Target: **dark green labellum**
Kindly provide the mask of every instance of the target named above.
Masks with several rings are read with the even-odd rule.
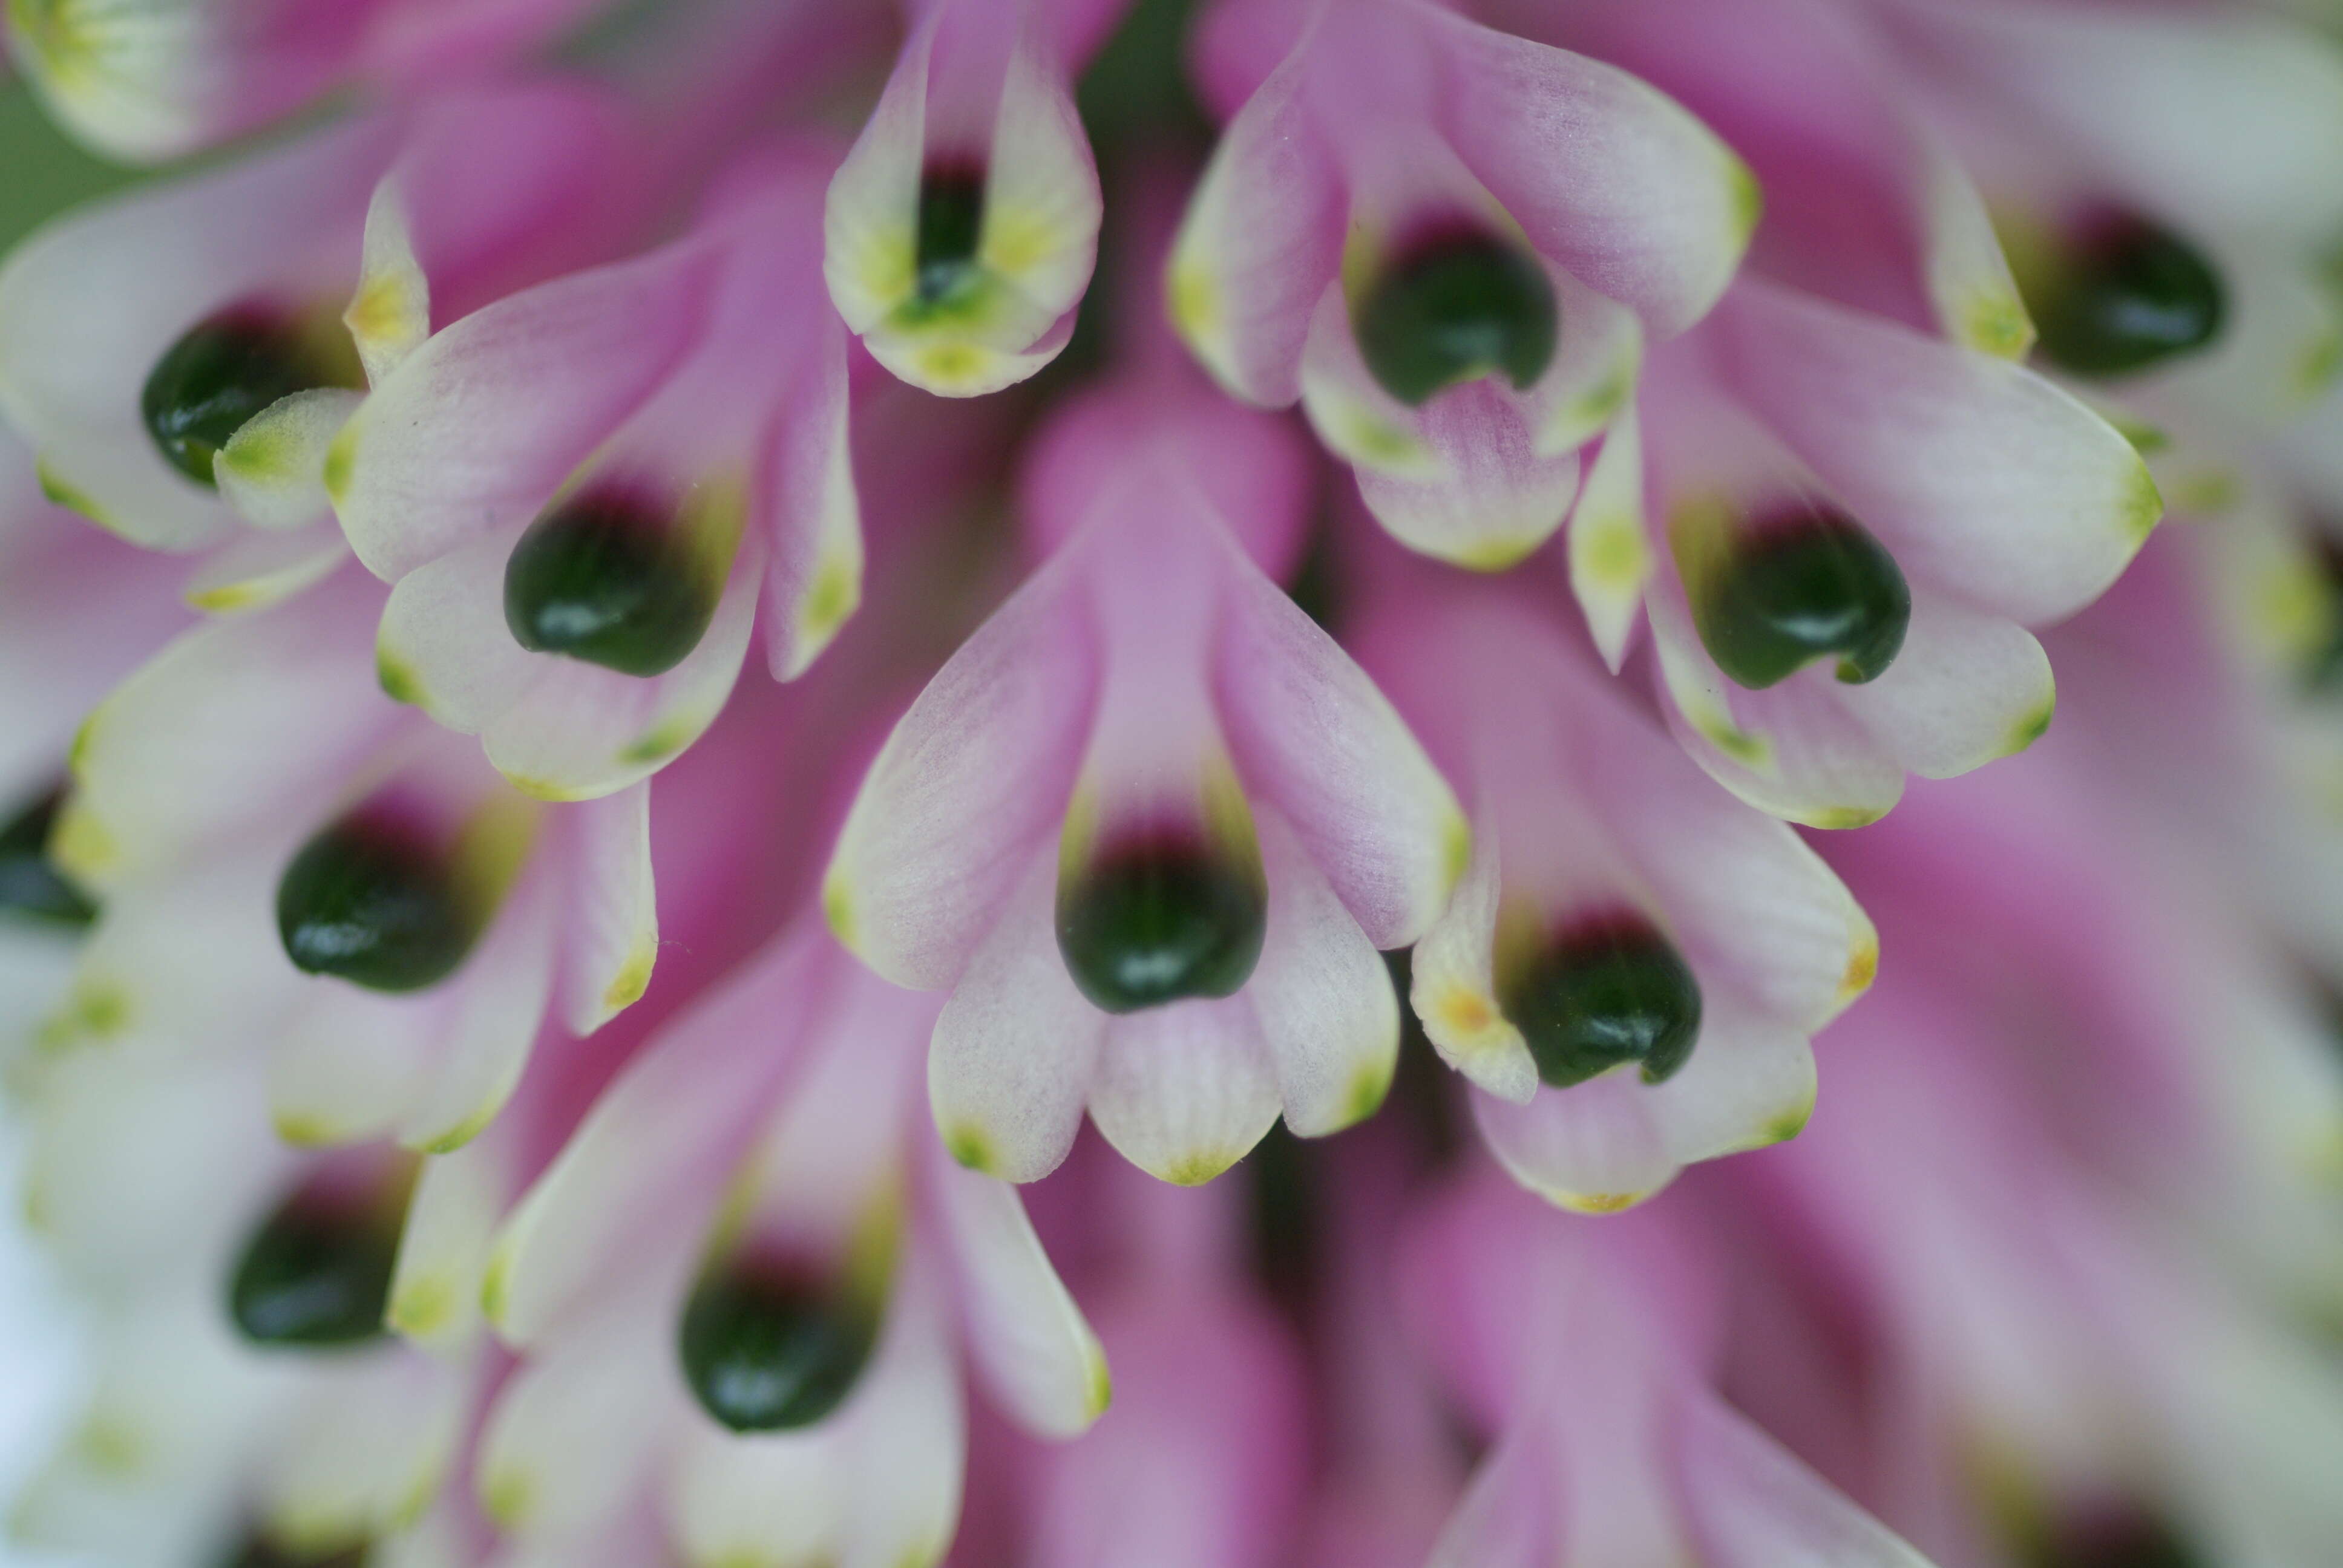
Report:
[[[2034,312],[2041,350],[2055,365],[2082,377],[2117,377],[2142,370],[2167,358],[2202,349],[2217,337],[2225,317],[2225,292],[2219,276],[2207,259],[2179,236],[2138,217],[2127,217],[2107,222],[2086,241]]]
[[[1773,686],[1816,658],[1837,655],[1839,679],[1860,684],[1885,673],[1902,647],[1912,609],[1908,586],[1890,553],[1854,519],[1834,509],[1806,506],[1759,523],[1729,545],[1725,558],[1710,578],[1697,587],[1696,618],[1704,643],[1724,674],[1744,688],[1757,689]]]
[[[872,1350],[878,1328],[875,1313],[834,1285],[827,1285],[804,1273],[770,1266],[732,1264],[704,1276],[688,1302],[680,1322],[679,1352],[686,1380],[702,1408],[718,1422],[735,1432],[763,1432],[808,1426],[822,1420],[850,1393]]]
[[[1577,1084],[1623,1063],[1636,1062],[1646,1083],[1664,1082],[1688,1060],[1697,1038],[1702,1010],[1701,990],[1688,967],[1667,940],[1642,915],[1624,911],[1583,920],[1567,929],[1506,984],[1503,997],[1503,1012],[1523,1036],[1544,1082],[1559,1088]]]
[[[697,558],[686,531],[662,518],[652,504],[624,491],[601,488],[565,500],[532,522],[508,559],[503,590],[506,621],[518,644],[531,651],[563,655],[645,678],[671,670],[697,647],[713,618],[721,586]]]
[[[1516,388],[1526,388],[1543,374],[1554,354],[1559,328],[1558,307],[1550,281],[1534,256],[1503,239],[1473,230],[1445,231],[1408,247],[1380,275],[1353,306],[1352,325],[1365,365],[1383,388],[1403,404],[1419,405],[1447,386],[1491,373],[1503,373]]]
[[[2066,1518],[2045,1533],[2024,1555],[2027,1568],[2206,1568],[2206,1559],[2160,1519],[2146,1512],[2128,1507]]]
[[[327,387],[360,387],[354,355],[337,355],[321,334],[297,317],[266,303],[245,303],[219,311],[189,328],[158,359],[142,388],[141,409],[146,426],[161,454],[187,477],[210,487],[215,456],[245,424],[280,399],[297,392]]]
[[[397,1242],[397,1213],[382,1202],[337,1201],[302,1191],[281,1204],[248,1240],[230,1283],[231,1317],[246,1338],[260,1344],[320,1347],[348,1345],[380,1337]]]
[[[924,303],[934,304],[951,295],[974,275],[985,200],[985,174],[980,167],[959,165],[937,165],[925,170],[919,193],[915,253],[915,273],[918,296]]]
[[[59,788],[33,801],[0,828],[0,909],[65,926],[85,927],[96,919],[96,906],[58,871],[47,855],[47,844],[64,794]]]
[[[279,882],[276,912],[283,945],[293,963],[307,972],[330,974],[374,990],[402,992],[427,988],[447,977],[463,961],[478,932],[479,920],[462,895],[449,853],[427,845],[422,835],[382,814],[361,809],[334,822],[311,839],[290,861]]]
[[[335,1550],[322,1556],[293,1553],[262,1533],[254,1533],[220,1561],[220,1568],[365,1568],[370,1554],[369,1544],[363,1543]]]
[[[1077,986],[1094,1005],[1110,1013],[1126,1013],[1186,998],[1231,996],[1244,985],[1259,959],[1265,933],[1266,892],[1257,869],[1236,864],[1185,836],[1139,839],[1101,854],[1076,879],[1061,885],[1055,915],[1060,950]]]

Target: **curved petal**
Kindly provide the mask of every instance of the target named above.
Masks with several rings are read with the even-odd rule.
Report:
[[[1171,317],[1192,350],[1230,394],[1263,407],[1283,407],[1301,396],[1300,369],[1314,309],[1339,271],[1346,205],[1336,166],[1318,136],[1303,89],[1306,67],[1299,53],[1278,68],[1228,124],[1192,197],[1169,260],[1167,285]]]
[[[960,1300],[971,1356],[992,1395],[1027,1431],[1057,1440],[1077,1436],[1104,1412],[1111,1392],[1104,1351],[1042,1249],[1014,1187],[994,1179],[938,1161],[931,1173],[944,1231],[957,1265]]]
[[[2044,733],[2051,720],[2056,693],[2049,659],[2034,638],[2016,623],[1922,585],[1914,590],[1910,622],[1903,646],[1887,671],[1873,682],[1845,688],[1835,695],[1905,768],[1926,778],[1951,778],[2024,749]]]
[[[294,529],[327,518],[330,508],[324,484],[324,467],[329,446],[362,400],[362,394],[344,388],[316,388],[286,396],[239,427],[216,456],[213,473],[220,493],[246,520],[266,529]]]
[[[1513,1180],[1560,1207],[1584,1213],[1613,1214],[1644,1200],[1668,1183],[1680,1169],[1638,1097],[1639,1085],[1631,1070],[1606,1074],[1563,1091],[1543,1090],[1528,1105],[1514,1105],[1478,1092],[1473,1096],[1473,1115],[1483,1141]]]
[[[732,692],[753,630],[762,577],[761,545],[744,539],[706,634],[681,663],[659,677],[641,678],[555,655],[528,655],[537,666],[524,692],[481,728],[488,759],[521,791],[542,799],[573,801],[596,799],[640,782],[689,747],[715,719]]]
[[[526,523],[602,440],[653,393],[697,337],[712,286],[710,246],[689,240],[639,260],[573,274],[489,305],[431,337],[372,393],[333,444],[326,469],[327,487],[355,551],[376,575],[394,580],[473,536]]]
[[[462,733],[477,734],[521,699],[544,660],[519,647],[509,630],[503,607],[503,570],[520,530],[508,528],[458,545],[402,577],[391,590],[381,614],[376,642],[377,676],[381,688],[395,699],[419,707],[436,721]]]
[[[1615,417],[1586,472],[1580,498],[1570,518],[1567,553],[1570,584],[1597,648],[1614,675],[1620,671],[1633,636],[1651,568],[1641,435],[1636,411],[1631,405]]]
[[[1908,578],[1931,578],[2026,625],[2059,618],[2094,599],[2118,574],[2161,515],[2162,502],[2139,455],[2116,429],[2068,395],[2026,368],[1791,291],[1749,281],[1735,288],[1715,323],[1722,369],[1745,400],[1894,552]]]
[[[310,305],[345,292],[356,257],[349,251],[375,170],[387,155],[393,126],[375,117],[303,139],[278,152],[98,205],[52,224],[12,252],[0,274],[0,406],[37,452],[53,494],[126,538],[153,548],[186,550],[219,538],[235,522],[222,498],[170,467],[155,446],[141,417],[141,390],[159,358],[191,324],[223,307],[257,297]]]
[[[928,1065],[929,1093],[934,1121],[946,1148],[963,1166],[1020,1183],[1044,1177],[1063,1161],[1078,1131],[1105,1018],[1076,990],[1057,946],[1054,920],[1056,857],[1036,853],[1025,883],[998,913],[935,1023]]]
[[[339,579],[259,614],[206,624],[183,635],[128,678],[89,717],[72,758],[77,788],[57,829],[56,851],[76,877],[102,889],[144,869],[161,866],[242,826],[270,819],[281,807],[335,796],[345,774],[398,722],[396,707],[376,699],[366,669],[363,628],[376,612],[377,589],[357,573],[344,573]]]
[[[503,1226],[482,1292],[488,1318],[508,1342],[526,1345],[605,1278],[637,1239],[673,1212],[676,1195],[701,1186],[713,1192],[729,1175],[801,1054],[807,1021],[820,1006],[837,950],[817,933],[800,930],[662,1033],[608,1089]]]
[[[1660,901],[1670,926],[1700,973],[1722,975],[1771,1013],[1817,1029],[1869,985],[1878,961],[1877,933],[1839,879],[1805,842],[1787,827],[1727,796],[1643,716],[1626,712],[1604,691],[1584,694],[1609,711],[1574,714],[1580,732],[1602,737],[1585,750],[1584,779],[1604,820]]]
[[[659,930],[649,832],[650,785],[647,780],[599,800],[580,804],[565,814],[569,827],[570,883],[563,903],[568,930],[563,956],[562,1002],[565,1024],[577,1036],[589,1035],[640,997],[649,982],[658,954]]]
[[[337,523],[322,513],[317,521],[288,532],[249,530],[206,552],[186,581],[184,598],[188,606],[209,614],[226,615],[265,608],[321,582],[349,557],[348,548]]]
[[[1063,592],[1070,568],[1062,554],[1018,591],[955,653],[899,721],[863,781],[832,854],[822,893],[825,910],[840,940],[887,980],[916,989],[940,990],[958,979],[997,909],[1028,870],[1033,849],[1053,833],[1061,818],[1088,734],[1098,678],[1095,633]]]
[[[474,1464],[474,1483],[483,1508],[502,1530],[533,1540],[555,1541],[600,1526],[647,1476],[673,1428],[682,1387],[672,1371],[670,1338],[676,1292],[684,1282],[671,1267],[645,1268],[643,1284],[578,1325],[533,1346],[498,1393],[484,1424]]]
[[[1287,1126],[1301,1136],[1322,1136],[1353,1125],[1380,1108],[1396,1069],[1400,1041],[1399,1004],[1382,959],[1282,820],[1263,811],[1257,827],[1271,891],[1262,951],[1243,994],[1252,1003],[1275,1075]]]
[[[468,1346],[480,1327],[479,1294],[495,1229],[510,1197],[514,1179],[509,1139],[492,1136],[475,1141],[462,1149],[424,1160],[407,1209],[386,1313],[386,1322],[395,1332],[435,1352],[448,1352]]]
[[[1527,1104],[1540,1087],[1535,1064],[1518,1029],[1506,1019],[1496,999],[1493,968],[1502,883],[1500,849],[1493,824],[1484,820],[1476,825],[1471,859],[1444,912],[1416,943],[1413,953],[1411,1002],[1428,1037],[1443,1060],[1483,1091],[1515,1104]]]
[[[1733,276],[1758,218],[1759,193],[1745,165],[1694,117],[1659,92],[1614,66],[1475,25],[1445,12],[1426,10],[1427,25],[1450,68],[1445,126],[1459,155],[1522,226],[1537,250],[1595,289],[1631,307],[1662,337],[1681,331],[1708,311]]]
[[[502,1108],[518,1084],[550,1000],[557,953],[557,900],[563,889],[540,853],[508,896],[494,925],[463,968],[436,1047],[437,1059],[415,1109],[402,1120],[397,1137],[409,1147],[443,1153],[469,1142]]]
[[[1226,1000],[1189,1000],[1112,1019],[1107,1022],[1091,1089],[1089,1110],[1101,1132],[1124,1157],[1160,1179],[1182,1185],[1198,1185],[1219,1175],[1251,1150],[1279,1116],[1279,1090],[1265,1042],[1244,991]]]
[[[776,679],[793,680],[819,656],[860,604],[864,552],[850,437],[848,376],[844,336],[833,320],[822,323],[813,369],[788,403],[771,457],[759,524],[768,538],[764,643],[769,668]]]
[[[1523,400],[1491,376],[1442,391],[1419,409],[1406,409],[1377,385],[1359,354],[1342,286],[1330,284],[1312,316],[1301,376],[1303,407],[1322,442],[1352,465],[1363,498],[1379,522],[1410,548],[1474,569],[1497,570],[1515,564],[1544,542],[1564,521],[1579,489],[1581,461],[1575,443],[1547,452]]]
[[[1411,942],[1436,919],[1470,851],[1470,830],[1447,785],[1385,698],[1332,639],[1247,561],[1228,573],[1212,668],[1216,702],[1246,792],[1276,805],[1371,942],[1384,950]]]
[[[1670,568],[1655,583],[1646,600],[1661,668],[1670,729],[1695,760],[1718,782],[1760,810],[1810,827],[1845,828],[1865,825],[1885,814],[1902,795],[1905,770],[1837,699],[1830,671],[1812,668],[1768,689],[1752,692],[1734,686],[1718,671],[1694,631],[1680,584]]]
[[[1464,1496],[1433,1547],[1427,1568],[1542,1568],[1552,1562],[1563,1526],[1556,1512],[1564,1490],[1556,1484],[1547,1447],[1535,1425],[1516,1421],[1483,1460]]]

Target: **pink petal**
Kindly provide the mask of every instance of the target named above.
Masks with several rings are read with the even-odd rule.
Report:
[[[1001,904],[1030,866],[1031,854],[1059,826],[1086,738],[1097,678],[1093,632],[1065,600],[1067,568],[1054,562],[1018,591],[950,660],[898,723],[863,782],[836,847],[824,884],[824,905],[841,940],[890,981],[920,989],[941,989],[956,980]]]
[[[1335,643],[1258,571],[1242,563],[1228,578],[1212,673],[1219,711],[1247,792],[1278,808],[1370,941],[1383,949],[1406,945],[1438,916],[1469,852],[1469,829],[1447,786],[1382,693]]]
[[[2014,365],[1815,299],[1753,281],[1736,287],[1715,323],[1724,373],[1744,399],[1888,547],[1909,579],[1932,579],[2027,625],[2059,618],[2094,599],[2127,564],[2161,513],[2161,502],[2138,453],[2109,425],[2040,377]]]
[[[1689,113],[1639,80],[1606,65],[1477,25],[1444,12],[1426,11],[1426,30],[1450,70],[1444,128],[1461,156],[1526,232],[1534,248],[1595,289],[1636,309],[1655,334],[1672,336],[1704,315],[1730,280],[1758,216],[1757,188],[1741,162]]]
[[[337,440],[327,466],[327,487],[357,554],[377,576],[395,580],[474,536],[526,522],[625,417],[650,396],[693,343],[712,284],[710,248],[689,241],[639,260],[572,275],[497,302],[430,338],[375,391]]]

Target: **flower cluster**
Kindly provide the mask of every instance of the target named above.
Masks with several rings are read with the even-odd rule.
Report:
[[[14,85],[90,150],[131,164],[208,156],[46,216],[0,266],[0,1063],[24,1131],[23,1208],[91,1325],[84,1401],[10,1517],[27,1546],[121,1568],[2332,1568],[2343,1534],[2343,42],[2252,0],[7,0]]]

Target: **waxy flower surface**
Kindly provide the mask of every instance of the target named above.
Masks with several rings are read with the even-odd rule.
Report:
[[[0,1564],[207,1568],[2336,1568],[2343,1548],[2343,12],[2228,0],[8,0],[0,95],[0,1160],[19,1215],[0,1254]],[[65,1305],[57,1342],[9,1292],[23,1276]],[[11,1384],[24,1361],[73,1391],[45,1411]]]

